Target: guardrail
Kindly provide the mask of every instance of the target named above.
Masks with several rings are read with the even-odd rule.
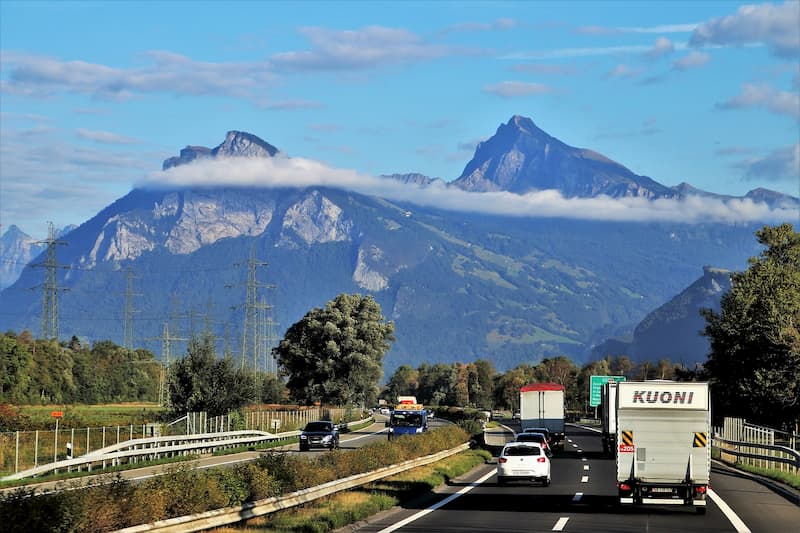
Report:
[[[306,503],[337,492],[354,488],[419,466],[423,466],[440,460],[470,448],[467,442],[457,447],[420,458],[407,461],[363,474],[359,474],[281,496],[250,502],[237,506],[140,525],[117,530],[117,533],[138,533],[149,532],[172,533],[200,531],[232,524]]]
[[[785,464],[792,466],[797,470],[800,470],[800,452],[788,447],[777,445],[762,444],[749,442],[729,440],[714,436],[712,440],[712,445],[718,448],[721,453],[741,457]],[[776,452],[787,455],[788,457],[781,455],[751,453],[753,449]],[[725,446],[716,445],[718,442]],[[748,449],[742,452],[741,448]]]
[[[280,433],[271,433],[253,430],[210,433],[176,436],[154,437],[124,441],[72,459],[61,460],[26,470],[4,477],[0,481],[18,480],[61,470],[70,470],[74,467],[79,471],[84,467],[91,472],[94,465],[104,469],[110,461],[112,467],[121,464],[123,459],[136,463],[141,458],[145,460],[154,460],[169,456],[188,455],[192,453],[209,453],[219,449],[256,445],[264,442],[285,440],[299,435],[300,431],[292,431]],[[345,424],[349,427],[369,421],[370,418]]]

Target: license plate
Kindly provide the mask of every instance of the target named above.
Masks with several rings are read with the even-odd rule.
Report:
[[[527,470],[516,470],[512,471],[512,474],[516,476],[527,476],[531,475],[531,472]]]
[[[670,488],[655,487],[650,490],[654,493],[665,493],[670,494],[674,491],[672,490],[674,489]]]

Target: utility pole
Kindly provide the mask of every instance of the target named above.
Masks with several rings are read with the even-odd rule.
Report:
[[[124,311],[124,323],[123,346],[129,350],[133,350],[133,315],[136,312],[133,305],[133,297],[143,295],[140,293],[133,293],[133,280],[135,277],[131,268],[129,267],[126,274],[126,285]]]
[[[174,337],[170,335],[168,321],[164,321],[162,337],[149,338],[148,340],[162,340],[161,367],[159,386],[159,398],[158,402],[159,406],[170,406],[170,401],[167,386],[167,378],[169,371],[171,356],[171,343],[174,341],[186,341],[186,338]]]
[[[35,244],[47,244],[44,262],[31,265],[33,267],[43,267],[45,270],[45,279],[42,285],[43,293],[41,323],[41,339],[58,339],[59,332],[58,323],[58,292],[65,289],[58,288],[57,275],[57,270],[56,245],[66,245],[65,241],[56,240],[54,226],[52,222],[48,222],[48,238],[44,241],[39,241]]]

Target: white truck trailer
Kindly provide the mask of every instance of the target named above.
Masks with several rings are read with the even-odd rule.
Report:
[[[565,410],[564,389],[563,385],[552,383],[536,383],[523,386],[520,390],[520,417],[521,427],[523,431],[528,428],[547,428],[551,436],[551,444],[555,446],[562,446],[565,433],[564,414]]]
[[[658,380],[641,382],[622,382],[617,385],[617,485],[621,504],[673,504],[694,506],[699,514],[705,513],[711,461],[710,434],[710,399],[708,383],[688,383]]]
[[[617,381],[613,380],[602,385],[601,391],[600,415],[602,426],[602,441],[604,454],[609,455],[613,455],[616,449],[617,429]]]

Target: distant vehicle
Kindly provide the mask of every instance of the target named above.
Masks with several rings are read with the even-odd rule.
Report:
[[[427,415],[429,419],[433,419],[435,416],[435,411],[432,409],[427,409]]]
[[[513,412],[512,419],[515,420],[520,420],[521,416],[520,410],[516,410]]]
[[[387,407],[381,407],[379,410],[379,414],[383,415],[388,416],[391,414],[391,410]]]
[[[540,427],[530,427],[523,430],[523,433],[540,433],[544,435],[547,439],[548,444],[551,444],[552,436],[548,428]]]
[[[513,442],[505,445],[498,459],[497,472],[498,485],[513,480],[524,480],[541,482],[546,488],[551,482],[551,466],[550,461],[542,447],[538,443],[524,442]]]
[[[548,456],[552,456],[552,451],[548,443],[547,437],[541,433],[527,432],[523,432],[516,435],[515,442],[531,442],[535,443],[540,444],[545,451]]]
[[[535,383],[521,387],[520,396],[521,428],[525,429],[529,427],[545,427],[549,429],[552,447],[563,447],[563,441],[565,434],[565,427],[564,386],[556,383]]]
[[[420,404],[416,403],[416,397],[412,397],[400,396],[401,403],[397,404],[394,410],[393,410],[387,423],[389,440],[398,435],[413,434],[421,433],[427,430],[428,424],[428,411]]]
[[[299,445],[300,451],[307,451],[313,448],[327,448],[331,450],[339,448],[339,433],[338,429],[334,423],[330,421],[313,421],[308,423],[302,431],[300,437],[300,443]]]

